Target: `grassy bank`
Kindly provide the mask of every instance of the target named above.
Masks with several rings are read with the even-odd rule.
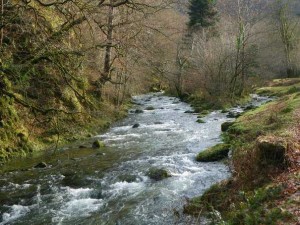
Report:
[[[225,143],[230,145],[233,150],[231,162],[233,177],[212,187],[201,196],[190,200],[189,204],[185,205],[185,212],[190,214],[199,215],[199,213],[209,215],[212,219],[212,224],[295,224],[299,223],[299,192],[300,186],[299,182],[300,174],[299,156],[300,142],[300,79],[284,79],[271,82],[268,87],[257,89],[258,93],[277,97],[274,101],[253,110],[249,111],[238,118],[234,124],[223,135]]]

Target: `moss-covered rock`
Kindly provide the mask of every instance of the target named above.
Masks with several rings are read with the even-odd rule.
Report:
[[[201,119],[199,119],[195,122],[200,123],[205,123],[205,121]]]
[[[184,206],[183,212],[186,214],[199,216],[200,213],[205,214],[209,211],[211,210],[211,206],[213,206],[216,210],[220,210],[224,207],[228,207],[228,202],[224,201],[229,195],[228,191],[230,187],[232,181],[228,180],[223,181],[223,182],[212,185],[209,189],[204,192],[202,196],[195,197],[190,199],[189,200]]]
[[[221,130],[222,132],[226,132],[234,123],[235,122],[223,122],[225,123],[221,124]]]
[[[150,168],[146,174],[147,176],[156,181],[159,181],[165,179],[169,177],[171,177],[171,176],[167,170],[160,168]]]
[[[218,144],[201,152],[197,155],[196,160],[200,162],[209,162],[218,161],[223,159],[227,157],[230,149],[230,145],[226,144]]]
[[[99,140],[97,140],[93,142],[92,147],[95,148],[101,148],[105,147],[105,144]]]

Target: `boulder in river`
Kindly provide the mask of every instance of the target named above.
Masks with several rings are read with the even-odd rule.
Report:
[[[287,142],[282,138],[270,135],[268,136],[259,136],[256,141],[259,152],[259,154],[260,160],[265,161],[268,163],[274,163],[276,164],[281,163],[279,164],[284,163],[285,159],[285,154],[287,150]]]
[[[221,143],[223,144],[218,144],[201,152],[197,155],[196,160],[200,162],[212,162],[221,160],[227,157],[230,150],[230,145]]]
[[[137,128],[141,125],[137,123],[138,124],[135,124],[131,127],[133,128]]]
[[[225,123],[221,124],[221,130],[222,132],[226,132],[234,123],[235,122],[223,122]]]
[[[46,168],[48,166],[45,162],[42,162],[38,163],[38,164],[33,167],[35,168]]]
[[[136,114],[140,114],[144,112],[144,111],[140,109],[136,109],[135,112]]]
[[[171,176],[167,170],[159,168],[150,168],[147,173],[146,175],[152,179],[156,181],[159,181],[169,177],[171,177]]]
[[[252,105],[248,105],[243,109],[246,111],[254,109],[258,108],[257,107],[257,106],[250,104]]]
[[[232,111],[228,113],[227,118],[236,118],[240,117],[242,113],[238,112],[234,112]]]
[[[188,110],[183,113],[189,113],[190,114],[195,113],[195,111]]]
[[[95,140],[92,145],[93,148],[101,148],[105,147],[105,144],[99,140]]]
[[[199,119],[195,122],[200,123],[205,123],[205,121],[201,119]]]

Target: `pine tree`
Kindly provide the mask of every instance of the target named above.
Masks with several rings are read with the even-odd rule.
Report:
[[[190,0],[189,13],[188,11],[189,17],[189,21],[188,26],[191,28],[197,28],[201,27],[203,28],[211,26],[215,23],[216,19],[217,12],[215,9],[215,0]]]

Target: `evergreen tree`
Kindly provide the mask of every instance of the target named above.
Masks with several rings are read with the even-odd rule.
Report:
[[[189,21],[188,26],[191,28],[197,28],[201,27],[203,28],[211,26],[215,23],[216,19],[217,12],[215,9],[215,0],[190,0],[189,13],[188,11],[189,17]]]

